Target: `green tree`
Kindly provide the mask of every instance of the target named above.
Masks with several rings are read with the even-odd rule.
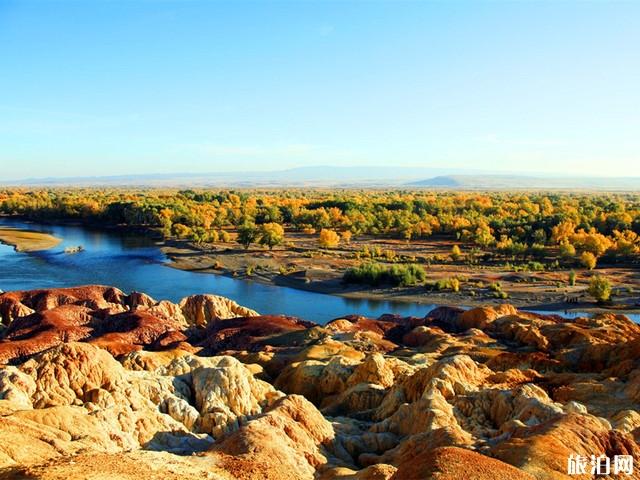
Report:
[[[273,222],[267,223],[261,226],[260,231],[260,237],[259,244],[267,246],[271,249],[275,246],[282,244],[284,240],[284,228],[280,224]]]
[[[258,240],[259,236],[258,230],[255,224],[251,223],[245,223],[238,228],[237,242],[242,245],[243,245],[245,249],[249,248],[251,244]]]

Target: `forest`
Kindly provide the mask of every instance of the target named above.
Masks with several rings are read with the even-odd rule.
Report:
[[[469,253],[516,259],[553,260],[565,265],[576,264],[592,269],[601,261],[609,263],[637,262],[640,249],[640,196],[635,194],[542,193],[394,191],[346,190],[274,190],[270,191],[234,190],[191,190],[43,189],[37,190],[7,189],[0,192],[0,214],[17,215],[37,221],[74,221],[105,226],[122,226],[151,229],[166,238],[175,237],[201,244],[235,241],[247,247],[254,243],[260,243],[270,248],[286,243],[287,232],[302,232],[309,235],[317,235],[319,247],[330,248],[349,243],[356,236],[396,239],[408,242],[429,238],[462,242],[469,247]],[[462,254],[456,244],[450,253],[454,259]]]

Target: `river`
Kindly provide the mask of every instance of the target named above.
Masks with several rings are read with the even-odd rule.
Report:
[[[203,293],[222,295],[264,314],[286,314],[322,323],[347,314],[357,314],[374,317],[387,313],[395,313],[404,316],[423,316],[437,305],[371,300],[352,299],[284,287],[268,285],[248,280],[241,280],[219,275],[183,271],[167,266],[168,260],[153,240],[141,235],[66,225],[44,225],[0,217],[0,225],[46,232],[63,239],[62,243],[50,250],[30,253],[15,252],[13,247],[0,244],[0,289],[5,291],[98,284],[115,286],[126,292],[136,291],[145,292],[158,300],[165,299],[175,302],[188,295]],[[84,251],[73,254],[64,253],[65,247],[83,246]],[[556,313],[570,317],[585,315],[578,312],[562,312],[543,312]],[[632,314],[634,321],[640,321],[640,314]]]

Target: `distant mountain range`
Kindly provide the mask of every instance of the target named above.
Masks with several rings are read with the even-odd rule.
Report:
[[[640,177],[588,177],[549,175],[524,175],[442,168],[398,167],[357,167],[311,166],[284,170],[241,172],[187,173],[98,176],[93,177],[33,178],[11,181],[0,180],[0,184],[19,186],[91,186],[190,187],[194,188],[213,187],[324,187],[352,188],[363,187],[428,188],[466,190],[499,189],[563,189],[640,190]]]
[[[445,175],[408,183],[408,186],[459,189],[580,189],[613,190],[640,190],[640,177],[585,177],[551,176],[489,175]]]
[[[155,185],[188,186],[280,186],[301,185],[334,186],[401,185],[424,178],[455,173],[469,173],[440,168],[355,167],[319,166],[310,166],[283,170],[192,173],[153,174],[83,177],[30,178],[11,182],[3,182],[0,178],[0,184],[29,185]]]

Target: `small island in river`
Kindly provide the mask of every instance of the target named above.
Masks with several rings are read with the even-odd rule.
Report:
[[[0,243],[6,244],[14,247],[15,250],[21,252],[29,252],[47,250],[53,248],[63,240],[52,235],[40,232],[4,227],[0,227]]]

